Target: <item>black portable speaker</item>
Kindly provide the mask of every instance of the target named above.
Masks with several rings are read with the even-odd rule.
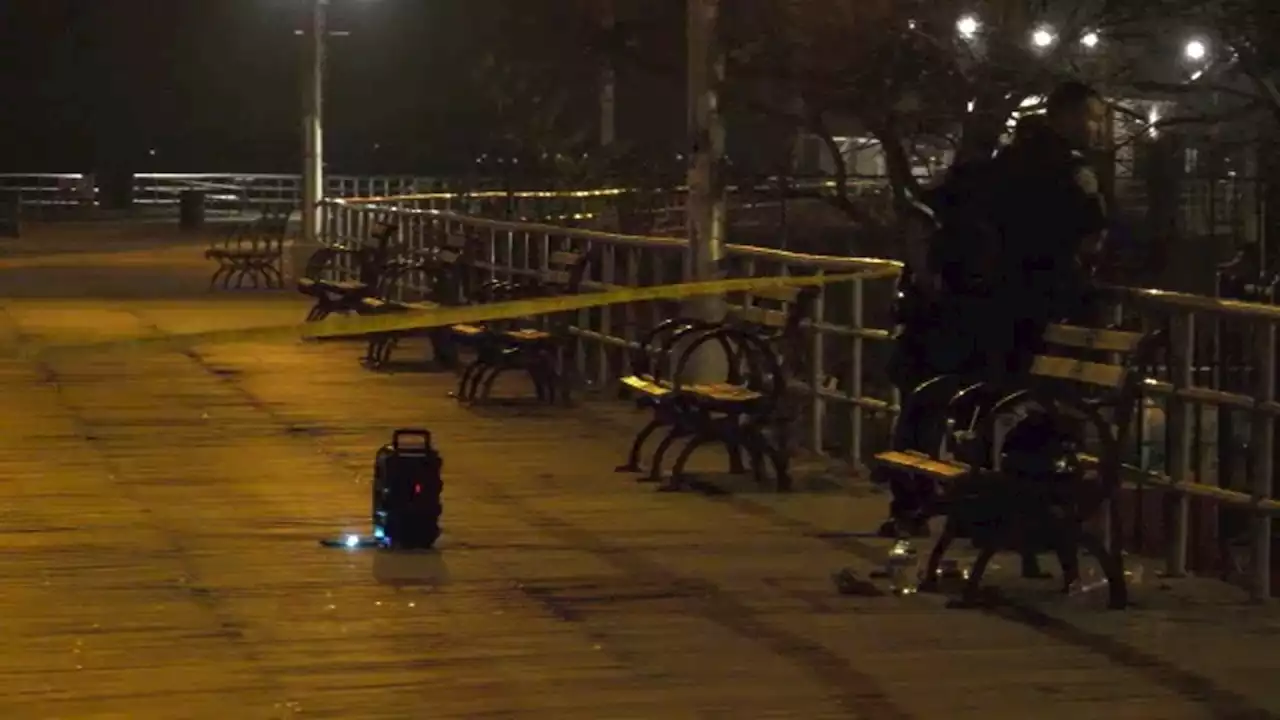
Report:
[[[427,549],[433,546],[441,533],[439,522],[442,511],[442,458],[432,447],[430,431],[421,429],[401,429],[395,431],[389,444],[382,447],[376,455],[372,493],[372,518],[374,537],[383,546],[395,549]]]

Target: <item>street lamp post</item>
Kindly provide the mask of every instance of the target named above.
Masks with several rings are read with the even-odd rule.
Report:
[[[686,262],[686,280],[703,281],[718,279],[722,275],[727,229],[727,207],[723,167],[725,152],[725,131],[719,96],[725,73],[725,60],[719,40],[720,0],[689,0],[687,17],[688,91],[688,124],[692,146],[689,153],[686,217],[689,240]],[[723,298],[715,295],[689,300],[687,314],[711,322],[721,321],[725,311]],[[696,380],[714,381],[725,360],[701,352],[693,360],[692,374]]]
[[[605,148],[611,147],[616,141],[616,90],[617,84],[616,71],[612,57],[607,55],[603,58],[600,70],[600,145]],[[612,42],[617,28],[617,18],[613,0],[604,0],[602,7],[602,29]]]
[[[304,141],[304,158],[302,200],[302,224],[304,241],[314,243],[319,240],[320,218],[320,204],[324,191],[323,144],[323,110],[325,47],[327,31],[327,10],[328,0],[311,0],[310,27],[306,44],[307,74],[305,82],[303,131]]]
[[[722,168],[725,151],[725,132],[719,96],[725,69],[718,36],[720,0],[690,0],[688,6],[688,122],[692,146],[689,156],[687,216],[690,239],[688,265],[693,280],[710,280],[717,276],[723,259],[726,229],[726,200]]]

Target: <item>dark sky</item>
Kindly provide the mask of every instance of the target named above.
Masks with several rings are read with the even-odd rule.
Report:
[[[305,22],[305,0],[0,0],[0,171],[83,171],[108,169],[195,171],[292,171],[299,165],[302,41],[292,33]],[[351,35],[330,40],[327,122],[330,169],[339,172],[403,171],[428,173],[455,162],[486,141],[485,105],[469,67],[479,38],[486,40],[485,16],[494,0],[333,0],[331,29],[351,31]],[[676,105],[665,112],[678,128],[684,111]],[[519,0],[532,11],[543,0]]]

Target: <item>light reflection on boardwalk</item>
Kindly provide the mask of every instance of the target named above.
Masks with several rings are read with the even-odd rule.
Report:
[[[1266,717],[1280,705],[1272,680],[1279,664],[1280,619],[1269,611],[1233,604],[1211,583],[1184,582],[1164,590],[1148,576],[1137,594],[1146,607],[1115,615],[1076,602],[1043,604],[1046,615],[1029,619],[942,610],[936,598],[841,597],[827,577],[845,564],[863,568],[882,551],[877,542],[838,534],[871,526],[883,503],[854,490],[718,498],[660,494],[613,473],[636,418],[620,404],[595,401],[575,410],[462,409],[445,396],[450,379],[425,373],[374,375],[357,366],[354,346],[229,345],[148,357],[88,356],[46,364],[0,361],[0,534],[7,547],[0,565],[0,714],[1,718],[591,718],[1134,718]],[[286,294],[206,295],[198,245],[130,242],[125,255],[83,230],[18,248],[95,252],[93,263],[0,270],[2,340],[117,336],[297,320],[306,307]],[[316,539],[363,523],[371,455],[394,427],[432,428],[446,462],[446,534],[440,555],[398,557],[320,549]]]

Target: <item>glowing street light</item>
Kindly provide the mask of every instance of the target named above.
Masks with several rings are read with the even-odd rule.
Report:
[[[961,37],[968,39],[975,37],[980,29],[981,25],[978,19],[972,15],[963,15],[957,22],[957,30]]]
[[[1100,41],[1099,33],[1090,31],[1086,33],[1082,36],[1080,41],[1083,46],[1090,49],[1097,47]]]
[[[1187,42],[1184,48],[1184,54],[1187,59],[1196,62],[1202,61],[1207,57],[1208,50],[1206,45],[1202,40],[1194,39]]]
[[[1033,31],[1031,39],[1034,46],[1039,49],[1044,49],[1053,45],[1057,38],[1051,28],[1044,26]]]

